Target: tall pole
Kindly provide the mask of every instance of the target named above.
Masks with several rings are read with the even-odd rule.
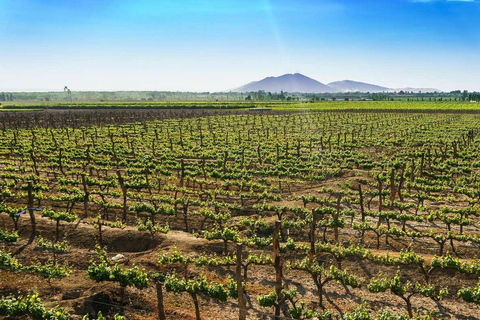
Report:
[[[280,313],[283,302],[283,296],[282,292],[283,286],[282,282],[283,274],[283,262],[280,255],[279,240],[278,238],[281,225],[281,221],[277,220],[275,223],[275,227],[273,237],[274,266],[276,271],[275,291],[278,298],[277,303],[275,306],[275,320],[280,320]]]
[[[30,217],[32,229],[32,233],[31,236],[30,241],[33,241],[34,238],[36,233],[36,222],[33,207],[33,185],[32,181],[28,181],[28,210]]]
[[[161,320],[166,320],[165,310],[164,308],[163,299],[163,295],[162,284],[160,280],[157,280],[156,283],[157,301],[158,315],[158,319]]]
[[[238,298],[239,316],[239,320],[246,320],[246,302],[243,291],[242,282],[241,264],[242,262],[242,245],[241,243],[237,243],[236,262],[236,272],[237,292]]]

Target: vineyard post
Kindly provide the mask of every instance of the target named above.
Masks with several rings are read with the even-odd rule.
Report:
[[[119,169],[117,169],[116,174],[117,172],[118,181],[122,191],[123,195],[123,211],[122,220],[125,222],[127,218],[127,193],[126,188],[124,185],[124,180]]]
[[[36,159],[34,153],[34,146],[33,146],[34,144],[32,139],[32,150],[30,152],[30,156],[33,164],[33,168],[36,175],[39,177],[39,174],[37,166]]]
[[[361,182],[360,181],[358,186],[359,190],[359,198],[361,214],[361,219],[362,223],[365,222],[365,215],[364,204],[364,200],[361,186]],[[363,228],[362,231],[361,241],[363,244],[365,231]]]
[[[205,167],[206,162],[205,160],[205,156],[206,155],[202,154],[202,161],[201,163],[202,169],[204,180],[207,180],[207,175]]]
[[[181,173],[180,177],[181,179],[180,181],[181,187],[184,187],[184,183],[185,171],[185,166],[183,156],[181,159]]]
[[[261,150],[261,146],[260,143],[257,147],[257,150],[258,162],[261,166],[262,164],[262,155]]]
[[[59,168],[61,173],[65,176],[66,176],[66,173],[64,169],[62,164],[63,156],[63,148],[61,147],[57,150],[59,150],[58,161]]]
[[[383,206],[383,194],[382,196],[383,188],[383,183],[380,176],[377,178],[378,184],[378,195],[379,199],[378,210],[380,212],[382,212]],[[380,217],[379,224],[382,221]]]
[[[383,205],[382,201],[383,201],[382,193],[383,189],[383,186],[382,181],[380,177],[381,176],[377,177],[378,187],[378,198],[379,196],[378,212],[381,213],[382,211]],[[379,216],[376,228],[378,229],[383,221],[381,214],[379,214]]]
[[[226,166],[228,158],[228,151],[224,151],[223,167],[222,172],[223,170],[223,174],[226,174]]]
[[[338,193],[337,196],[336,210],[335,219],[334,234],[335,238],[335,242],[338,243],[339,239],[339,233],[338,222],[337,224],[340,214],[340,208],[341,202],[343,195],[340,193]]]
[[[393,167],[391,168],[390,177],[390,200],[392,205],[395,199],[396,194],[395,185],[395,168]]]
[[[281,259],[279,247],[279,240],[278,238],[281,225],[281,221],[276,219],[275,223],[275,227],[273,237],[274,264],[276,272],[275,291],[278,298],[277,303],[275,306],[275,320],[280,320],[280,311],[284,300],[282,292],[283,287],[282,282],[283,273],[282,271],[283,263]]]
[[[241,166],[242,170],[244,168],[245,156],[245,147],[243,147],[241,153]]]
[[[316,226],[317,222],[316,220],[315,209],[312,209],[312,224],[310,238],[310,264],[313,260],[313,258],[315,254],[315,238]]]
[[[421,158],[420,170],[419,172],[420,178],[423,174],[424,166],[425,157],[425,153],[423,152],[422,151]]]
[[[35,238],[36,230],[36,224],[35,217],[33,209],[33,195],[32,191],[33,187],[32,181],[28,181],[28,209],[31,221],[32,231],[30,241],[33,241],[34,236]]]
[[[238,297],[239,315],[239,320],[246,320],[246,301],[243,293],[242,280],[242,275],[241,271],[242,265],[242,243],[237,243],[236,262],[236,273],[237,293]]]
[[[360,182],[358,186],[359,192],[359,198],[361,214],[361,219],[363,223],[365,220],[364,200],[363,194],[361,186],[361,184]]]
[[[403,186],[404,181],[404,177],[406,165],[404,162],[401,168],[400,179],[398,187],[398,195],[401,202],[403,202],[403,199],[402,190],[401,190]]]
[[[411,160],[411,170],[410,175],[409,179],[410,177],[410,182],[413,182],[415,179],[415,161],[413,157]],[[408,191],[410,191],[410,188],[408,188]]]
[[[82,176],[82,181],[84,192],[84,215],[85,219],[87,217],[88,209],[89,194],[86,182],[85,173],[82,173],[81,178]]]
[[[166,320],[165,309],[164,310],[163,297],[162,282],[158,279],[155,283],[156,283],[157,302],[158,314],[158,319],[161,320]]]

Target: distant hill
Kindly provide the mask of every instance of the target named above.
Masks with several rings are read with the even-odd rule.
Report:
[[[349,80],[345,80],[339,81],[329,83],[328,86],[332,88],[337,92],[384,92],[389,90],[389,88],[367,83],[360,82]]]
[[[265,92],[280,93],[281,91],[286,92],[313,93],[318,93],[335,92],[335,90],[328,86],[318,81],[298,73],[294,74],[287,74],[277,77],[268,77],[259,81],[254,81],[235,89],[231,90],[233,92],[254,92],[264,90]]]
[[[394,89],[373,84],[348,80],[332,82],[327,85],[299,73],[287,74],[277,77],[268,77],[263,79],[263,80],[251,82],[243,86],[230,90],[232,92],[253,92],[262,91],[276,93],[284,92],[295,93],[335,93],[358,92],[368,92],[372,93],[379,92],[397,92],[401,91],[416,92],[442,92],[441,90],[430,88],[404,88]]]

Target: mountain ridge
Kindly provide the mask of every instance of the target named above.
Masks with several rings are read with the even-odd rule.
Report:
[[[373,84],[361,82],[350,80],[344,80],[340,81],[336,81],[327,84],[338,92],[384,92],[389,90],[390,88],[385,87]]]
[[[260,80],[250,82],[242,86],[229,90],[231,92],[253,92],[262,91],[276,93],[284,92],[297,93],[329,93],[368,92],[372,93],[402,91],[425,92],[442,92],[441,90],[430,88],[413,88],[409,87],[397,89],[377,85],[368,83],[350,80],[346,80],[336,81],[325,84],[319,81],[299,73],[292,74],[284,74],[278,77],[270,76]]]
[[[231,90],[233,92],[249,92],[262,90],[268,92],[288,92],[311,93],[328,93],[332,88],[316,80],[303,75],[299,73],[294,74],[286,74],[276,77],[270,76],[258,81],[253,81],[242,86]]]

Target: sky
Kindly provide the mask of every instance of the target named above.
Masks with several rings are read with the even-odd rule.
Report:
[[[62,91],[65,85],[73,91],[146,90],[171,91],[224,91],[264,77],[298,72],[324,83],[348,79],[376,84],[392,88],[412,87],[435,88],[448,91],[458,89],[480,92],[480,0],[295,0],[81,0],[0,0],[0,91]]]

